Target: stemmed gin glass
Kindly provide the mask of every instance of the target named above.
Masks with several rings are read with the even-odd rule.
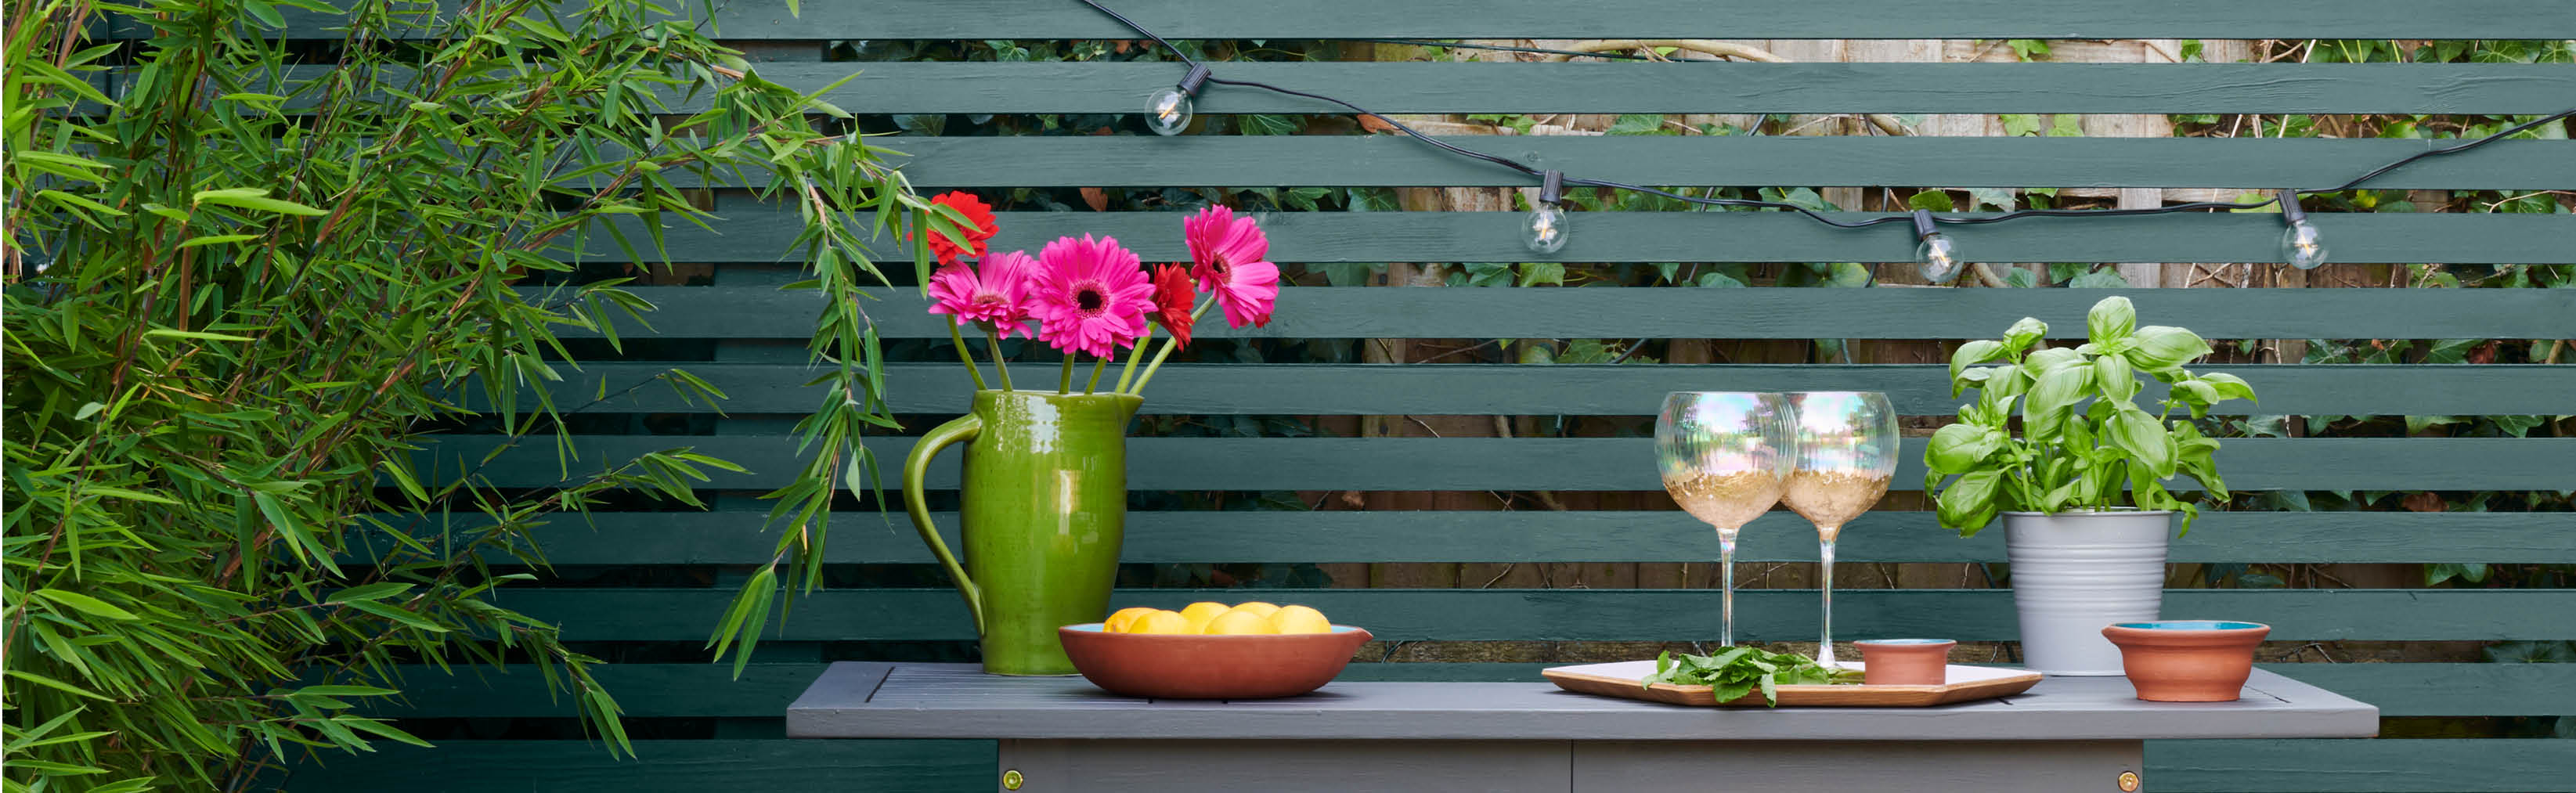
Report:
[[[1655,445],[1663,486],[1686,512],[1715,528],[1720,541],[1723,589],[1722,644],[1732,646],[1733,557],[1741,527],[1776,504],[1791,470],[1791,409],[1786,399],[1779,393],[1731,392],[1673,392],[1666,397],[1656,425]]]
[[[1823,619],[1818,663],[1835,666],[1831,628],[1831,597],[1835,542],[1845,523],[1868,511],[1887,491],[1900,454],[1895,415],[1884,394],[1875,392],[1800,392],[1787,395],[1793,409],[1795,466],[1780,497],[1783,503],[1815,525],[1820,540]]]

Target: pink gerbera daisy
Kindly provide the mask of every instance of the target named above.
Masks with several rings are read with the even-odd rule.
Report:
[[[934,301],[929,313],[952,315],[960,327],[973,323],[1005,339],[1018,335],[1031,335],[1025,324],[1030,315],[1028,295],[1030,275],[1037,263],[1023,252],[1014,251],[992,255],[980,262],[980,270],[964,261],[943,265],[933,277],[929,292]]]
[[[1117,348],[1132,346],[1147,330],[1146,315],[1154,309],[1153,288],[1135,253],[1121,247],[1113,237],[1094,238],[1087,234],[1081,238],[1063,237],[1043,247],[1031,283],[1031,315],[1041,323],[1035,337],[1060,350],[1107,358]]]
[[[1202,291],[1213,291],[1230,327],[1265,326],[1271,317],[1279,286],[1278,266],[1266,260],[1268,248],[1266,236],[1251,217],[1236,217],[1228,207],[1208,207],[1184,221],[1185,239],[1195,263],[1192,273]]]

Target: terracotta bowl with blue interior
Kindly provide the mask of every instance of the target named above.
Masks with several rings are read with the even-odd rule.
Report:
[[[2270,632],[2268,624],[2234,621],[2170,620],[2114,623],[2104,628],[2102,634],[2122,650],[2124,670],[2141,700],[2176,702],[2213,702],[2237,700],[2251,673],[2254,651]]]
[[[1059,636],[1068,657],[1082,676],[1103,689],[1126,696],[1168,699],[1257,699],[1296,696],[1317,690],[1343,670],[1359,647],[1373,637],[1366,629],[1335,624],[1329,633],[1257,635],[1133,634],[1103,632],[1100,622],[1060,627]]]

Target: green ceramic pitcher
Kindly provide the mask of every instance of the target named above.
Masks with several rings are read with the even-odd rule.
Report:
[[[985,672],[1008,675],[1068,675],[1076,673],[1055,634],[1059,626],[1103,619],[1111,592],[1121,545],[1126,497],[1124,453],[1127,425],[1141,404],[1140,396],[984,390],[974,394],[972,412],[933,429],[919,440],[904,465],[903,485],[912,521],[965,600],[979,633]],[[963,565],[947,546],[931,520],[923,497],[925,471],[942,448],[965,442],[960,515]]]

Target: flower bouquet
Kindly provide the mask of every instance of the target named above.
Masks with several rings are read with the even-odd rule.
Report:
[[[985,255],[996,226],[989,208],[971,195],[953,192],[933,198],[971,220],[956,237],[934,230],[926,242],[941,262],[926,289],[931,313],[949,316],[952,342],[977,385],[970,412],[923,435],[906,460],[903,479],[907,508],[921,536],[957,585],[978,628],[987,673],[1058,676],[1075,672],[1056,635],[1060,626],[1101,620],[1105,613],[1123,536],[1125,427],[1142,403],[1140,393],[1171,354],[1189,343],[1195,323],[1212,308],[1221,308],[1230,327],[1267,325],[1278,293],[1279,275],[1258,222],[1221,207],[1204,208],[1181,223],[1192,265],[1164,264],[1149,270],[1113,237],[1067,236],[1046,244],[1034,258],[1021,250]],[[931,461],[942,447],[967,443],[959,508],[964,564],[951,552],[929,515],[925,493]],[[1000,341],[1015,337],[1034,339],[1064,354],[1054,390],[1015,387]],[[964,337],[969,326],[984,334],[1001,388],[988,387]],[[1123,352],[1126,361],[1110,390],[1100,390],[1108,365]],[[1091,358],[1091,372],[1079,392],[1073,387],[1078,360]],[[1166,340],[1148,362],[1144,351],[1157,327]]]

